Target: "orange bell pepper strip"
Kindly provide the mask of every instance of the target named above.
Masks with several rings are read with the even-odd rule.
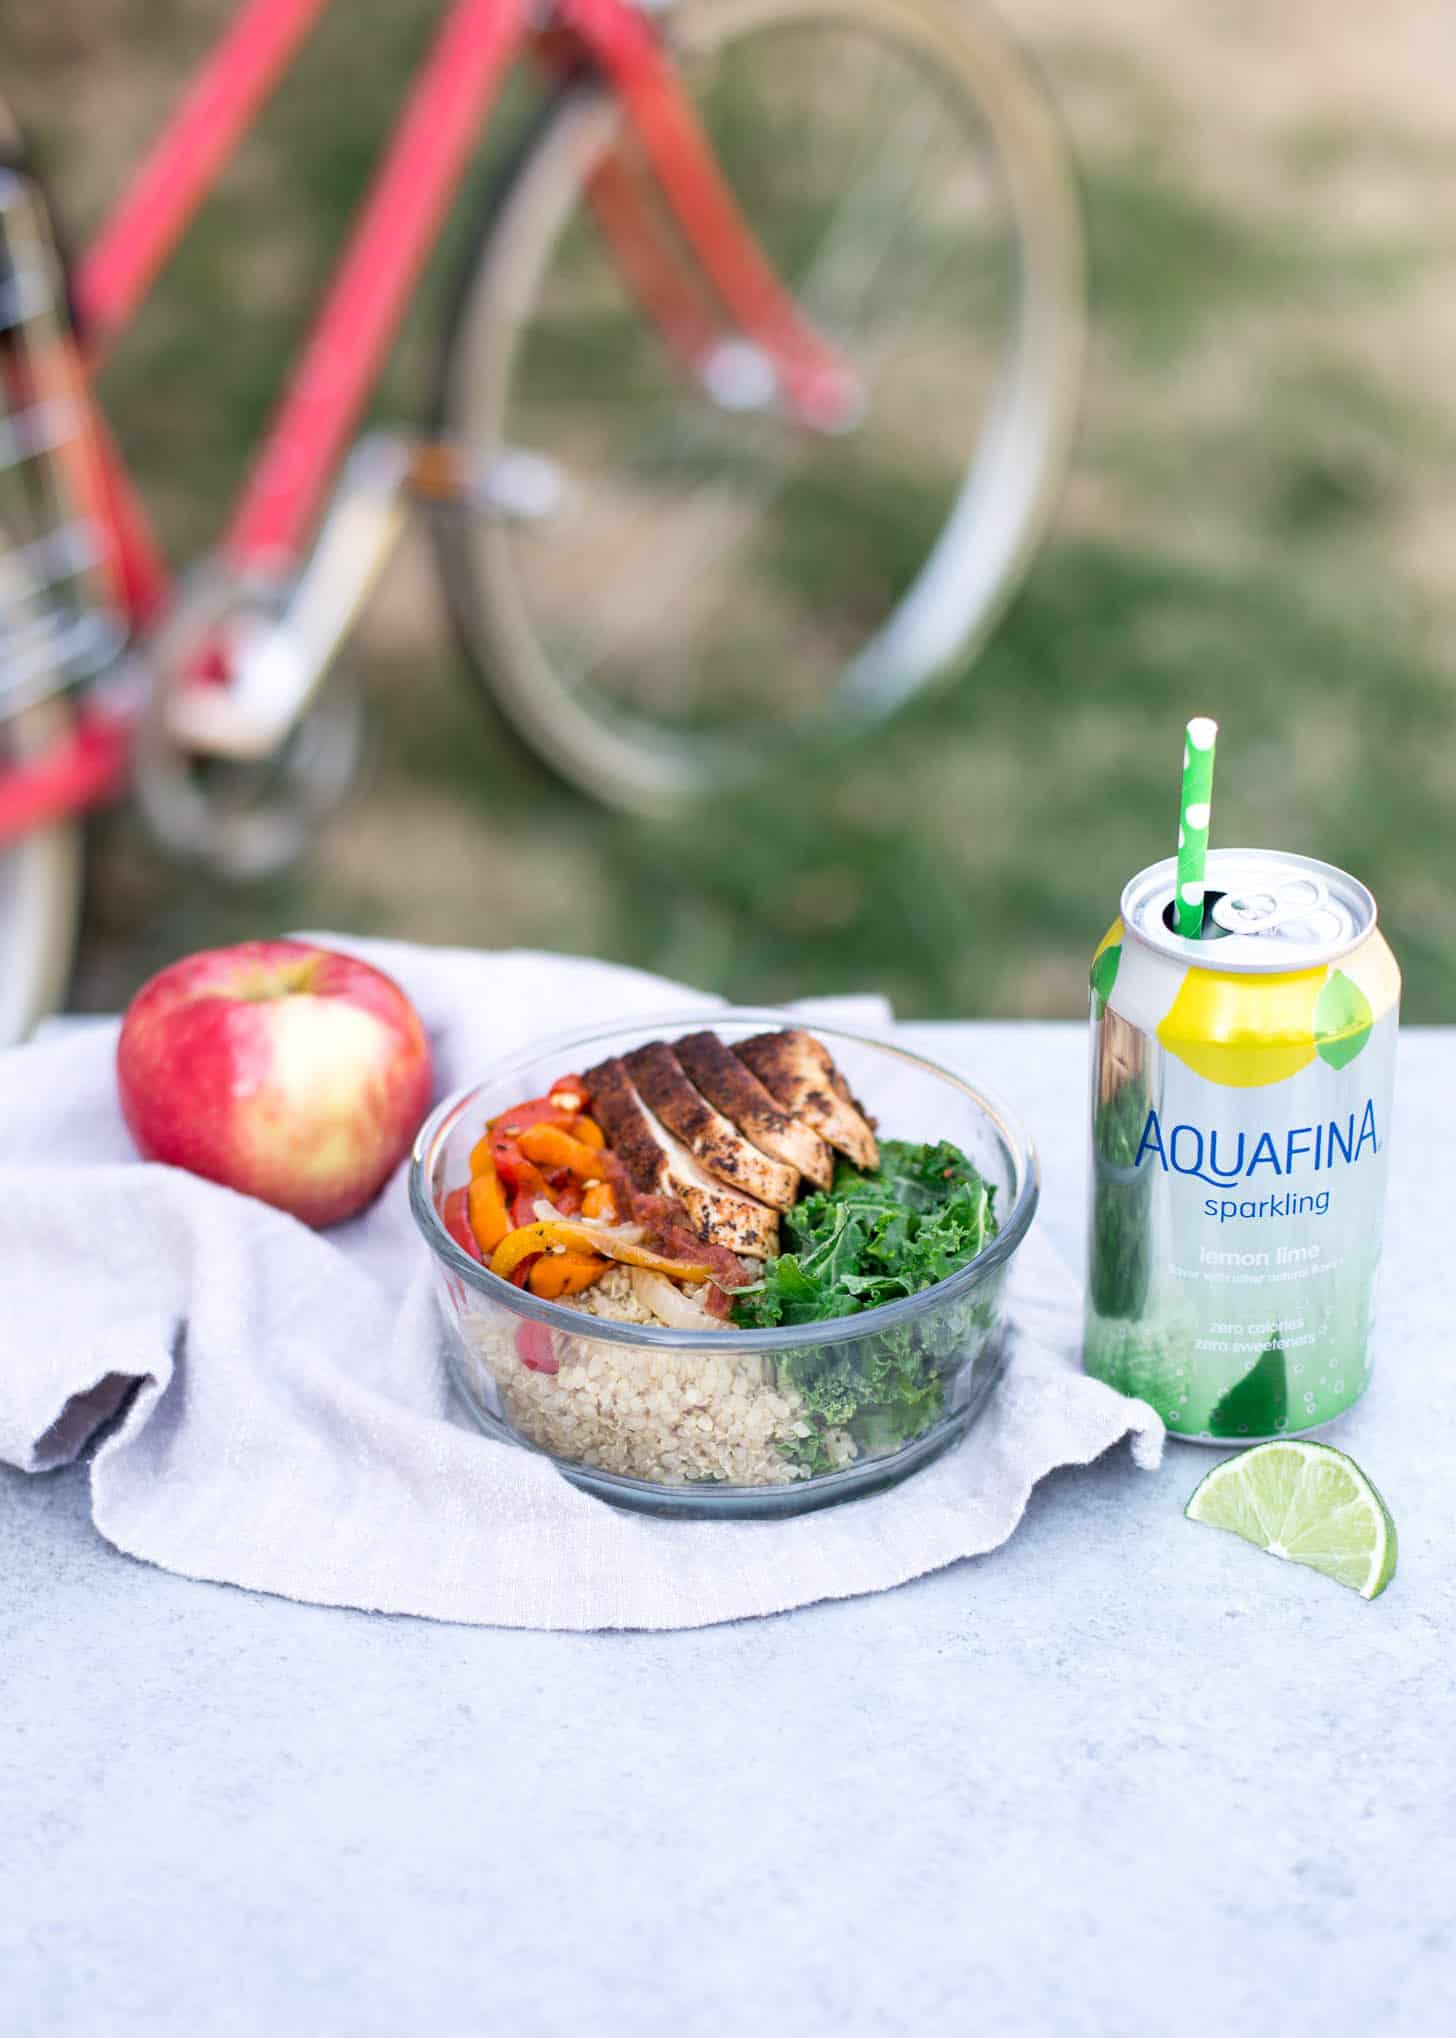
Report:
[[[532,1184],[539,1185],[544,1179],[539,1169],[522,1154],[518,1136],[507,1135],[503,1130],[495,1129],[488,1136],[490,1151],[494,1166],[507,1188],[512,1190]]]
[[[601,1151],[606,1145],[605,1134],[594,1119],[586,1115],[581,1115],[576,1118],[572,1131],[575,1138],[584,1145]]]
[[[493,1164],[486,1170],[473,1175],[467,1194],[470,1227],[483,1253],[492,1253],[512,1227],[503,1189]]]
[[[476,1143],[470,1154],[470,1181],[466,1191],[471,1227],[484,1252],[488,1255],[511,1227],[507,1198],[496,1166],[492,1136],[488,1133]]]
[[[591,1286],[610,1267],[611,1261],[598,1255],[570,1252],[558,1254],[548,1253],[536,1259],[531,1268],[527,1285],[532,1293],[544,1299],[554,1299],[579,1293]]]
[[[673,1260],[636,1245],[605,1239],[592,1230],[568,1219],[540,1220],[511,1231],[496,1247],[490,1261],[490,1271],[506,1279],[528,1254],[546,1252],[552,1245],[561,1245],[569,1252],[605,1254],[626,1264],[641,1266],[685,1282],[696,1283],[713,1279],[713,1270],[705,1265]]]
[[[601,1152],[577,1139],[564,1130],[547,1125],[538,1125],[521,1132],[518,1142],[521,1153],[530,1161],[545,1169],[564,1168],[581,1180],[600,1179],[602,1167]]]
[[[614,1188],[609,1181],[599,1180],[584,1190],[581,1214],[586,1217],[609,1223],[617,1223],[620,1215]]]

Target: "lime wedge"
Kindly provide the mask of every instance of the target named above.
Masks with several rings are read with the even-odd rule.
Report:
[[[1273,1555],[1317,1569],[1371,1600],[1386,1588],[1396,1571],[1397,1539],[1394,1523],[1378,1491],[1348,1456],[1321,1443],[1284,1439],[1263,1443],[1220,1462],[1201,1482],[1184,1510],[1188,1519],[1236,1533]]]

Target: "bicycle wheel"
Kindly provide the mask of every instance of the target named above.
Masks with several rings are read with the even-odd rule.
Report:
[[[447,599],[470,666],[515,729],[555,770],[602,800],[653,810],[755,774],[807,743],[884,719],[935,677],[965,666],[1024,573],[1053,504],[1070,435],[1084,327],[1081,246],[1076,205],[1055,122],[1025,65],[988,20],[941,0],[685,0],[664,17],[674,54],[736,198],[781,278],[861,378],[866,403],[856,427],[833,436],[807,433],[777,414],[733,409],[681,375],[629,296],[591,219],[586,180],[614,147],[632,160],[620,108],[596,81],[566,87],[488,206],[447,324],[436,423],[491,468],[525,452],[558,485],[559,511],[517,522],[443,512],[434,526]]]
[[[61,1004],[69,977],[82,893],[82,828],[68,821],[33,833],[0,852],[0,1047],[22,1040],[38,1020]],[[25,711],[0,726],[0,765],[35,755],[63,735],[70,711],[62,700],[54,700]]]

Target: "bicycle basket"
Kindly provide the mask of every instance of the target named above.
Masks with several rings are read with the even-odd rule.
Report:
[[[99,500],[97,464],[61,293],[61,269],[43,198],[34,181],[22,171],[0,165],[0,717],[95,675],[117,655],[126,635],[109,593],[105,524],[93,510]]]

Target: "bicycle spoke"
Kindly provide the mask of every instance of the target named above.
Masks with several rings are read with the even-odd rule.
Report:
[[[982,447],[988,395],[1026,356],[1012,348],[1023,290],[1020,161],[1001,177],[1005,103],[989,131],[973,76],[876,1],[780,0],[782,19],[762,16],[759,0],[686,1],[667,26],[723,175],[771,266],[806,317],[853,367],[867,395],[862,418],[840,437],[810,433],[777,409],[734,410],[682,376],[622,285],[581,193],[582,168],[622,135],[602,97],[558,156],[574,190],[544,205],[552,252],[533,255],[530,200],[519,209],[519,297],[506,267],[495,310],[513,336],[498,426],[501,442],[536,450],[565,476],[573,512],[529,529],[495,530],[481,541],[514,619],[498,642],[512,678],[508,708],[539,743],[547,701],[578,755],[617,774],[671,775],[670,749],[704,762],[744,731],[767,746],[792,723],[827,710],[847,673],[866,702],[865,670],[899,697],[913,689],[921,645],[942,645],[958,611],[957,570],[976,603],[990,598],[969,548],[973,523],[955,518]],[[1009,455],[999,545],[1028,506]],[[1006,60],[990,50],[982,76],[1002,91]],[[929,578],[923,570],[950,529],[958,535]]]
[[[685,605],[690,593],[702,594],[697,578],[710,560],[736,551],[751,528],[769,513],[817,451],[808,434],[781,431],[769,477],[752,488],[729,481],[693,505],[691,514],[676,519],[668,540],[645,539],[641,550],[653,552],[646,572],[634,579],[619,578],[595,620],[593,652],[574,661],[570,683],[579,693],[655,620],[660,628]],[[872,158],[847,189],[821,233],[817,247],[795,293],[817,326],[841,341],[849,336],[849,314],[865,304],[896,244],[905,216],[926,179],[927,145],[938,111],[922,96],[901,107],[891,127],[872,146]],[[704,436],[704,406],[678,407],[665,442],[669,457]],[[854,358],[862,371],[883,336],[905,320],[891,309],[874,327],[856,332]],[[690,709],[698,704],[689,688],[681,697]]]

